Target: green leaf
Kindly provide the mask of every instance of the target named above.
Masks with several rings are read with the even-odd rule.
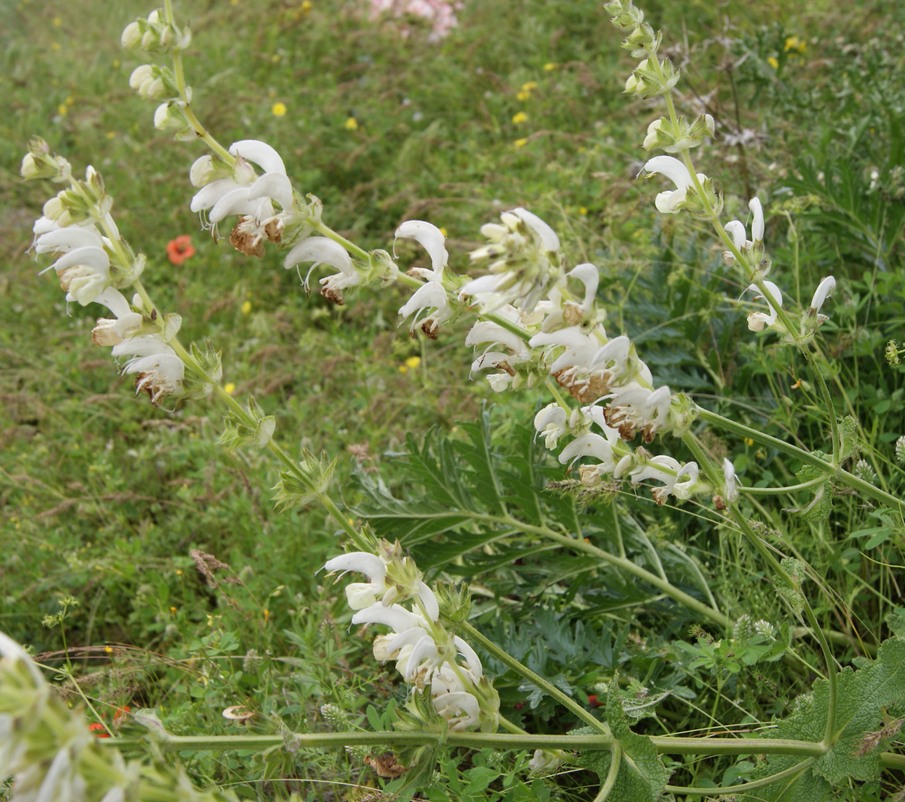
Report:
[[[656,748],[650,738],[635,733],[630,729],[615,680],[611,682],[606,705],[608,725],[622,752],[616,779],[609,797],[614,802],[656,802],[663,792],[669,777],[669,773],[659,756]],[[579,763],[599,775],[601,783],[605,782],[613,759],[612,752],[603,752],[582,754]]]
[[[878,736],[884,725],[883,714],[888,706],[901,706],[905,697],[905,640],[895,637],[882,643],[876,660],[857,670],[847,668],[837,674],[837,707],[830,749],[794,778],[789,778],[743,798],[753,800],[782,800],[786,802],[805,802],[828,799],[832,785],[838,787],[853,781],[865,782],[880,779],[879,757],[884,741]],[[820,742],[824,736],[829,708],[829,682],[819,679],[814,685],[812,694],[802,700],[797,710],[770,733],[769,737]],[[791,767],[801,760],[800,756],[769,756],[753,779],[764,778]]]

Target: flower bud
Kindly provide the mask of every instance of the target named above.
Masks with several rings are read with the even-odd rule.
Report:
[[[133,21],[126,26],[121,36],[121,44],[125,49],[130,50],[138,49],[142,41],[142,33],[138,21]]]

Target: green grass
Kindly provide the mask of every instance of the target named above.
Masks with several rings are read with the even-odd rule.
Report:
[[[224,379],[277,417],[280,441],[339,457],[336,489],[350,508],[367,509],[367,496],[353,476],[356,466],[407,499],[423,492],[418,478],[394,457],[436,425],[457,444],[483,407],[491,409],[493,450],[514,466],[525,456],[526,426],[543,393],[497,396],[469,374],[464,322],[453,325],[434,343],[411,339],[396,318],[407,295],[398,286],[360,292],[339,309],[305,293],[274,252],[256,261],[210,240],[189,210],[188,168],[202,150],[153,131],[153,107],[132,94],[127,78],[140,59],[119,49],[120,30],[146,5],[77,1],[56,6],[25,2],[0,9],[7,42],[0,84],[9,111],[0,122],[0,401],[0,629],[23,641],[101,709],[153,707],[175,733],[237,731],[219,712],[234,704],[255,711],[254,731],[328,729],[319,708],[329,701],[362,727],[402,693],[348,622],[344,601],[317,569],[341,548],[335,525],[317,508],[276,513],[271,498],[277,467],[257,452],[230,453],[217,446],[223,411],[203,402],[155,410],[90,342],[92,310],[66,309],[58,286],[25,252],[48,188],[16,178],[28,137],[40,134],[80,172],[90,162],[103,173],[123,234],[150,259],[145,281],[161,308],[183,315],[185,340],[209,338],[223,354]],[[631,63],[600,2],[531,2],[470,2],[455,33],[441,43],[401,37],[391,23],[372,25],[348,3],[182,4],[196,36],[186,62],[200,117],[222,142],[259,137],[281,150],[295,186],[324,200],[326,222],[366,248],[389,248],[398,222],[415,216],[445,226],[454,269],[465,270],[480,227],[506,209],[524,204],[556,227],[572,260],[598,263],[611,333],[630,333],[659,381],[708,401],[729,415],[813,449],[827,448],[826,418],[799,357],[745,330],[741,280],[721,262],[710,232],[653,211],[654,182],[636,182],[644,129],[657,112],[620,94]],[[710,3],[652,3],[645,10],[672,43],[688,39],[687,104],[705,98],[714,117],[766,135],[744,149],[718,141],[701,158],[738,215],[755,190],[766,201],[774,280],[805,305],[819,278],[832,272],[839,281],[820,340],[839,414],[858,418],[858,451],[894,494],[905,484],[892,447],[905,430],[902,371],[882,359],[886,341],[903,336],[902,207],[902,10],[887,3],[842,13],[826,3],[795,11],[787,3],[727,4],[730,31]],[[713,643],[727,637],[607,569],[526,543],[518,564],[478,574],[475,562],[450,562],[447,572],[475,580],[477,621],[489,635],[581,700],[603,693],[617,670],[629,692],[669,695],[636,729],[651,734],[756,726],[787,714],[796,696],[810,689],[820,657],[811,641],[794,641],[791,660],[739,666]],[[840,493],[825,521],[788,514],[804,497],[751,509],[779,549],[803,555],[819,574],[806,588],[825,624],[853,640],[838,652],[843,663],[888,635],[883,618],[902,602],[903,521]],[[663,553],[684,588],[699,593],[689,556],[730,618],[766,618],[785,632],[796,625],[757,558],[702,506],[685,515],[628,490],[618,498],[630,547]],[[244,798],[364,799],[342,783],[377,788],[379,780],[361,761],[335,753],[280,753],[264,757],[191,755],[188,766],[199,784],[237,784]],[[492,662],[506,715],[533,731],[566,732],[575,721]],[[731,455],[746,484],[795,484],[797,466],[771,450],[710,433],[709,449]],[[426,798],[505,798],[501,783],[463,797],[454,775],[488,765],[509,772],[511,756],[452,754]],[[582,771],[534,783],[525,798],[593,799],[597,780]],[[677,760],[672,783],[704,784],[752,771],[729,758],[708,762]],[[611,508],[597,499],[581,518],[596,543],[612,537]],[[166,261],[167,241],[190,232],[198,253],[180,267]],[[208,552],[229,566],[215,588],[200,573],[191,551]],[[59,628],[41,626],[69,594],[79,601]],[[880,799],[889,790],[875,782],[843,798]],[[804,54],[785,50],[793,34],[808,41]],[[400,243],[402,263],[424,258]],[[547,460],[549,479],[564,478],[563,468]],[[421,357],[419,368],[401,371],[410,356]]]

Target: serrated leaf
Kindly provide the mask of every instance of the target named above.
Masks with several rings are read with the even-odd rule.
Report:
[[[843,460],[847,459],[859,450],[859,428],[858,420],[852,416],[845,416],[841,422],[840,428],[841,442],[841,448],[840,459]]]
[[[630,729],[620,696],[613,681],[607,697],[607,721],[613,736],[621,750],[621,757],[615,782],[608,798],[614,802],[656,802],[664,790],[670,774],[659,757],[656,747],[649,738],[635,733]],[[588,753],[581,756],[580,763],[597,774],[602,784],[606,779],[614,758],[611,752],[602,751],[597,753]]]
[[[884,708],[901,704],[905,698],[905,640],[895,637],[884,642],[879,649],[877,659],[856,670],[847,668],[837,674],[837,707],[831,748],[817,759],[800,775],[782,781],[743,798],[754,800],[779,800],[797,802],[826,799],[832,786],[840,786],[853,780],[865,782],[879,779],[881,770],[879,763],[880,741],[872,736],[882,728]],[[812,695],[791,716],[770,733],[769,737],[820,742],[824,736],[829,708],[829,683],[824,679],[814,683]],[[764,778],[791,767],[801,760],[799,756],[769,756],[754,778]],[[822,795],[816,796],[817,788],[823,788]]]

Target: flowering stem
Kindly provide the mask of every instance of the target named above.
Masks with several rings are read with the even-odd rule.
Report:
[[[744,793],[754,789],[764,787],[780,780],[796,776],[803,772],[815,761],[816,757],[809,757],[784,770],[772,775],[745,783],[715,788],[711,787],[688,787],[665,785],[664,792],[689,796],[713,796],[729,794]]]
[[[154,743],[164,752],[193,751],[225,751],[230,750],[263,751],[279,747],[320,748],[342,748],[346,746],[401,746],[433,743],[453,747],[522,750],[542,748],[589,751],[612,750],[615,740],[611,734],[605,733],[586,735],[552,735],[467,732],[408,732],[394,731],[361,732],[295,733],[288,735],[186,736],[166,735]],[[651,736],[650,740],[660,754],[741,755],[766,754],[799,755],[803,757],[818,757],[828,752],[828,747],[821,743],[804,740],[766,738]],[[905,768],[905,755],[885,752],[879,755],[879,764],[885,768]],[[139,746],[144,742],[141,738],[122,737],[102,740],[103,746],[121,748]]]
[[[581,720],[595,729],[603,733],[609,733],[609,728],[550,682],[533,671],[493,642],[467,621],[458,622],[450,621],[450,625],[461,632],[469,640],[479,644],[488,652],[505,665],[529,681],[569,710]]]
[[[826,477],[857,490],[861,494],[870,497],[885,505],[905,513],[905,501],[881,489],[814,454],[782,440],[701,407],[697,407],[698,418],[735,433],[741,436],[772,447],[807,464],[822,470]]]
[[[771,568],[786,584],[790,589],[798,593],[801,600],[802,608],[812,633],[818,642],[826,664],[826,677],[828,684],[828,704],[824,743],[831,744],[834,736],[837,698],[836,662],[830,647],[829,642],[808,600],[800,590],[799,584],[785,569],[751,526],[747,518],[736,504],[729,507],[729,515],[736,525]],[[681,438],[707,474],[714,486],[719,486],[721,472],[707,454],[695,435],[689,432]]]

